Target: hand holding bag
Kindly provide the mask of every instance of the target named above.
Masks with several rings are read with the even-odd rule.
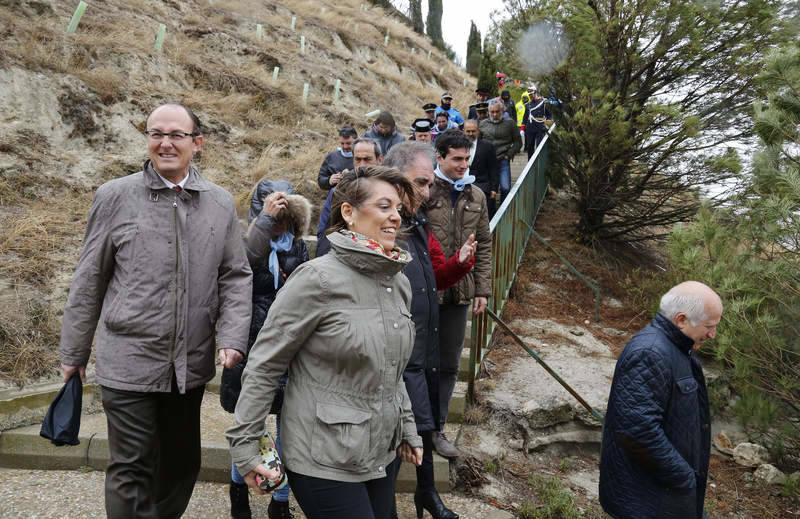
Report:
[[[83,385],[79,373],[76,371],[60,390],[49,407],[41,427],[40,436],[49,439],[55,446],[74,445],[80,444],[78,437],[80,426]]]

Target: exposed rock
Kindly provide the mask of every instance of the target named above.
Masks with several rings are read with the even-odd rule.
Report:
[[[769,455],[766,448],[757,444],[746,442],[744,442],[737,445],[733,451],[734,461],[738,464],[747,467],[756,467],[769,461]]]
[[[557,372],[595,409],[604,415],[612,376],[616,361],[607,346],[595,338],[589,330],[580,326],[566,326],[543,319],[515,320],[510,325]],[[560,424],[576,421],[599,431],[601,426],[588,411],[556,381],[545,372],[537,363],[531,359],[526,362],[515,362],[495,378],[496,386],[486,392],[485,397],[491,400],[494,408],[504,414],[515,417],[517,422],[530,433],[531,440],[541,435],[541,431]],[[548,337],[542,338],[542,330],[546,330]],[[575,335],[573,330],[583,334]]]
[[[595,499],[599,499],[599,470],[589,470],[572,473],[566,476],[567,481],[574,485],[582,488],[588,498]]]
[[[745,441],[746,439],[745,435],[741,432],[724,429],[714,436],[712,440],[714,447],[722,453],[732,456],[734,455],[734,449],[736,445]]]
[[[769,484],[782,484],[787,476],[774,466],[770,464],[761,464],[755,472],[754,475],[756,479],[760,479]]]

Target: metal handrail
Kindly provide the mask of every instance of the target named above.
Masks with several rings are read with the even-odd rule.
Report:
[[[546,173],[548,146],[550,135],[557,125],[553,124],[537,147],[517,180],[501,204],[489,225],[492,236],[492,295],[489,299],[487,308],[497,315],[501,315],[507,301],[527,245],[532,233],[532,229],[548,188],[548,181]],[[468,395],[470,399],[474,394],[475,377],[491,340],[496,324],[485,312],[479,315],[473,315],[471,324],[468,384]]]

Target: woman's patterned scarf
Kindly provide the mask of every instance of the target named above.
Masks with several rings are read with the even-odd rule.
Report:
[[[342,234],[351,238],[355,242],[369,249],[380,253],[393,260],[405,261],[409,261],[409,256],[408,252],[396,246],[391,251],[386,251],[380,243],[362,234],[347,230],[341,230]]]

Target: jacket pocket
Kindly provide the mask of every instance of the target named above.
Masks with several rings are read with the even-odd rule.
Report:
[[[364,472],[370,448],[370,423],[371,413],[360,409],[330,403],[318,402],[316,406],[316,417],[311,446],[311,456],[320,465],[353,472]]]
[[[109,331],[120,334],[125,333],[130,330],[129,320],[124,318],[123,308],[128,300],[128,292],[127,288],[123,288],[116,295],[112,301],[103,319],[105,326]]]
[[[691,376],[679,379],[675,381],[675,386],[677,390],[674,394],[675,396],[675,412],[680,413],[696,412],[697,406],[697,393],[699,386],[698,382]],[[695,416],[693,414],[688,416]]]

